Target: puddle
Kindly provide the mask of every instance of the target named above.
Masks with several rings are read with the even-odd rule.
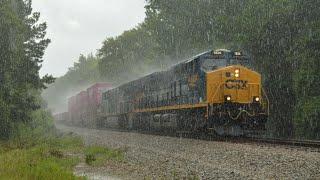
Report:
[[[114,177],[109,175],[106,170],[106,169],[98,167],[94,167],[88,166],[88,165],[84,163],[79,163],[74,169],[74,174],[77,176],[84,176],[88,178],[90,180],[121,180],[121,178]]]

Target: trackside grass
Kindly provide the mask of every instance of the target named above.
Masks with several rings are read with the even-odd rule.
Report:
[[[80,153],[83,148],[83,144],[79,138],[69,137],[62,137],[60,138],[51,138],[44,140],[39,141],[36,145],[19,148],[15,147],[15,143],[11,142],[1,143],[0,152],[0,179],[45,179],[49,180],[58,179],[81,179],[74,176],[73,173],[73,167],[82,160],[77,156],[70,156],[64,155],[69,152],[72,153]]]
[[[76,179],[85,179],[85,177],[76,177],[73,173],[73,168],[78,164],[84,160],[83,158],[85,154],[87,164],[96,166],[103,165],[104,162],[110,160],[123,160],[123,153],[119,151],[100,147],[85,147],[81,139],[76,137],[64,136],[65,137],[53,138],[48,138],[40,141],[31,146],[22,147],[17,147],[14,142],[0,142],[0,179],[12,180],[19,179],[44,179],[48,180],[65,179],[71,180]],[[87,160],[87,157],[92,157],[92,159]]]

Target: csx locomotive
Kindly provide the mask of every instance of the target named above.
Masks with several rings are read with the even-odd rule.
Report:
[[[229,135],[234,136],[245,135],[249,133],[263,131],[269,114],[268,99],[264,93],[261,81],[261,75],[249,68],[250,58],[242,52],[220,49],[203,53],[176,65],[165,71],[157,72],[122,85],[116,88],[104,92],[102,96],[102,104],[99,116],[98,126],[103,127],[107,127],[115,123],[121,128],[128,129],[134,129],[154,131],[195,132],[214,132],[220,135]]]

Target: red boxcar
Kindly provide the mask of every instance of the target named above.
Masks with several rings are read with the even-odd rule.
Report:
[[[113,87],[112,86],[110,83],[97,83],[87,89],[89,100],[89,104],[93,106],[99,106],[101,103],[102,97],[102,93],[107,90]]]
[[[102,100],[102,93],[107,90],[112,88],[112,87],[111,83],[97,83],[87,89],[88,97],[88,106],[87,113],[88,120],[87,118],[88,123],[87,126],[94,127],[96,124],[98,110],[101,104]]]
[[[78,126],[90,127],[94,127],[96,124],[97,115],[99,106],[100,106],[102,99],[102,93],[107,90],[111,88],[113,86],[109,83],[97,83],[87,89],[87,91],[83,91],[72,97],[68,99],[68,108],[70,124]]]
[[[86,126],[85,124],[87,117],[86,118],[87,113],[88,103],[88,96],[87,91],[83,91],[76,95],[75,116],[76,117],[75,124],[79,126]]]

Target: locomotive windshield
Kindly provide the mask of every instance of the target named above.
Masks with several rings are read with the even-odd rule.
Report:
[[[225,59],[205,59],[202,64],[202,69],[205,71],[211,71],[216,69],[220,67],[226,67],[227,65],[227,60]]]
[[[216,51],[214,52],[219,54],[210,55],[203,59],[202,60],[202,64],[201,66],[202,70],[208,72],[208,71],[212,71],[221,67],[224,67],[234,65],[240,65],[248,67],[250,66],[249,59],[249,57],[242,54],[243,53],[238,52],[226,51],[222,51],[219,53],[221,51]]]

